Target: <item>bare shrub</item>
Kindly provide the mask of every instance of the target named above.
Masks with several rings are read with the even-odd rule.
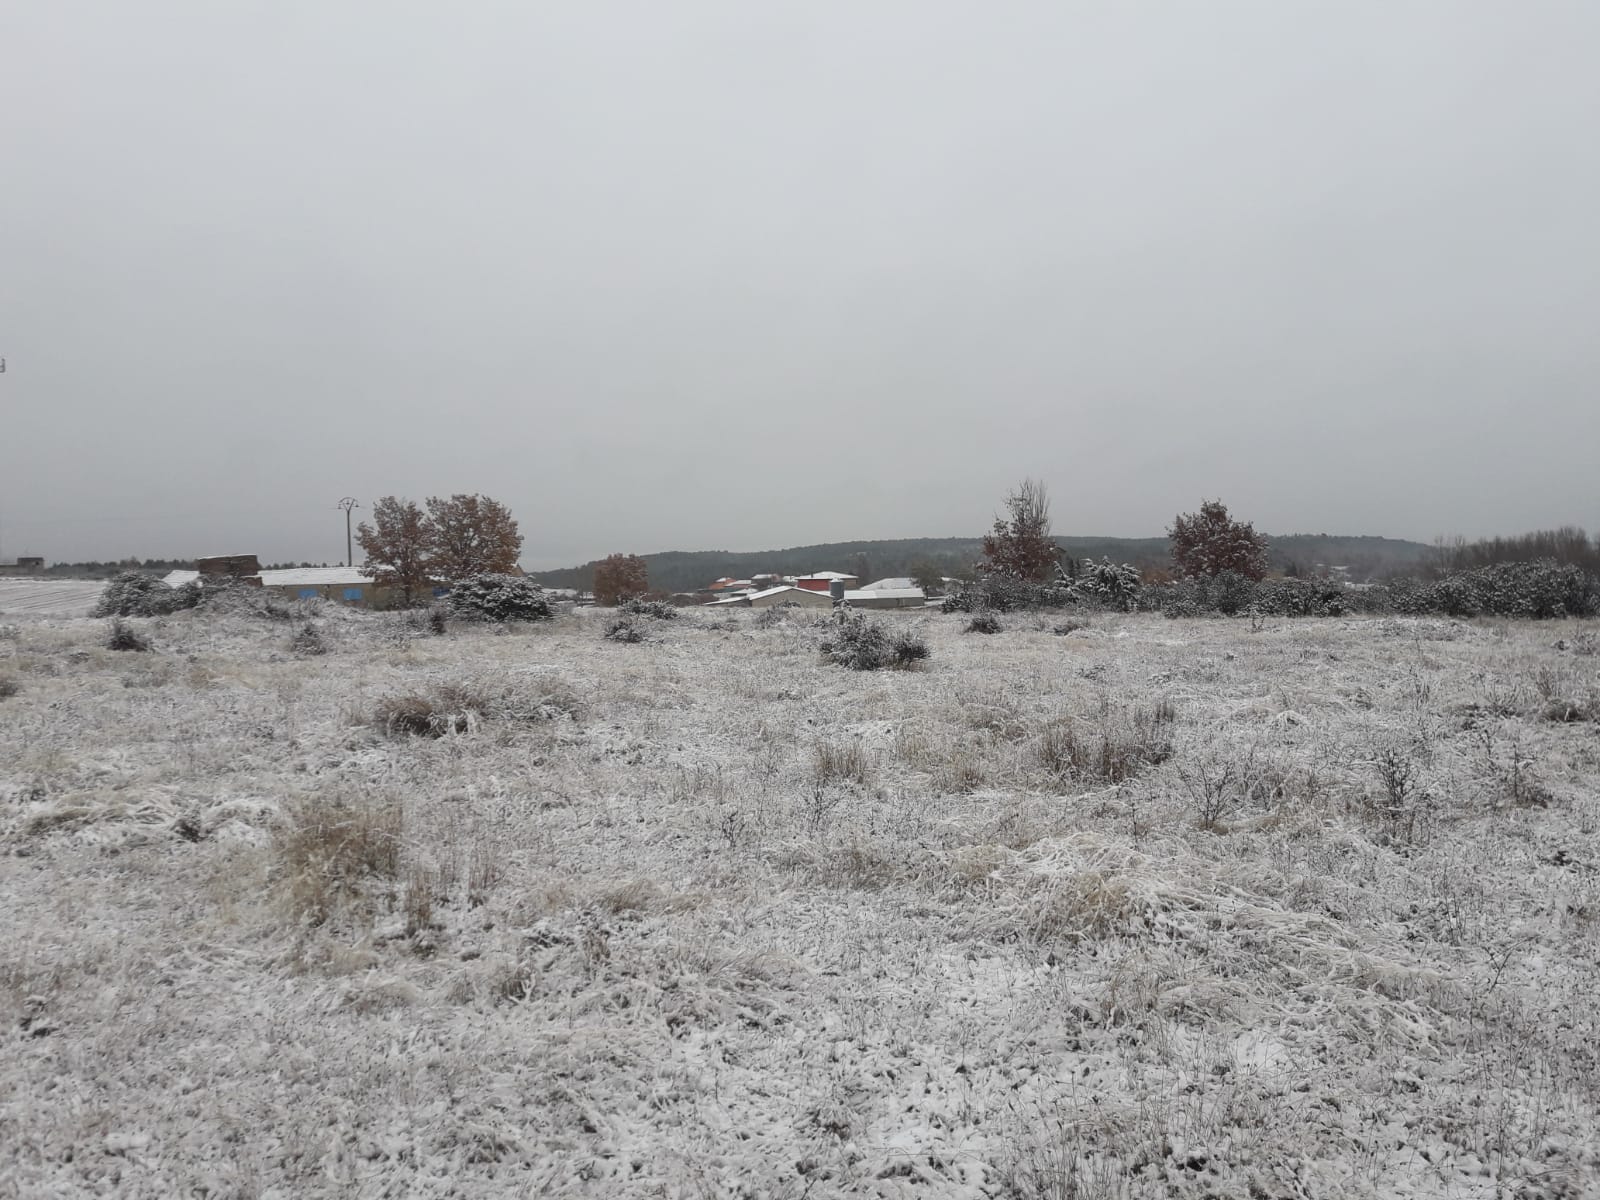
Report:
[[[4,699],[18,695],[22,687],[21,682],[9,675],[0,675],[0,699]]]
[[[973,617],[964,628],[963,632],[991,635],[1002,632],[1003,627],[997,617],[992,612],[980,612]]]
[[[813,759],[813,773],[817,783],[848,782],[863,786],[867,783],[871,773],[871,766],[868,756],[858,742],[837,743],[820,741],[814,748]]]
[[[145,652],[151,650],[151,643],[148,638],[119,618],[112,621],[105,643],[108,649],[115,651]]]
[[[1274,792],[1271,772],[1267,771],[1256,746],[1252,743],[1241,751],[1233,747],[1211,748],[1184,761],[1177,768],[1177,777],[1189,797],[1200,828],[1215,832],[1224,832],[1223,820],[1226,816],[1251,804],[1260,803],[1270,798]]]
[[[1387,840],[1407,844],[1424,841],[1428,830],[1428,818],[1431,809],[1421,784],[1421,764],[1409,750],[1397,745],[1383,745],[1375,749],[1370,765],[1383,792],[1368,803],[1369,812],[1379,821]]]
[[[402,859],[403,814],[400,805],[376,801],[314,798],[290,804],[273,840],[273,856],[277,876],[285,889],[290,909],[296,918],[312,925],[324,925],[346,906],[360,906],[367,899],[365,889],[369,881],[393,881],[399,876]]]

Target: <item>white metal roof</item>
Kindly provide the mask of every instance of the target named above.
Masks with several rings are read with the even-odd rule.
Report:
[[[846,601],[856,600],[883,599],[922,599],[926,597],[920,588],[910,588],[845,590],[844,597]]]
[[[708,602],[704,606],[733,605],[746,603],[755,595],[763,595],[767,593],[756,593],[746,590],[742,590]]]
[[[910,577],[889,577],[863,585],[863,590],[900,590],[917,588],[914,582]]]
[[[351,586],[370,585],[375,581],[359,569],[343,567],[323,567],[270,570],[260,571],[262,586]]]
[[[824,579],[828,580],[837,579],[858,579],[858,576],[851,574],[828,571],[818,571],[799,577],[802,579]]]

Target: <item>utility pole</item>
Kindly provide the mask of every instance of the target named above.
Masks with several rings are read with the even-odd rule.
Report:
[[[347,567],[353,567],[353,544],[351,530],[351,511],[360,506],[355,498],[347,496],[341,499],[337,506],[345,511],[347,531]]]

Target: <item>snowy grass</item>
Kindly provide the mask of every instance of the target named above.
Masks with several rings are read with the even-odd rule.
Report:
[[[814,621],[748,613],[653,623],[648,641],[621,646],[600,636],[614,613],[593,611],[514,628],[461,627],[440,638],[404,619],[312,604],[293,616],[316,623],[326,654],[297,653],[280,622],[245,613],[182,613],[141,622],[150,653],[109,651],[102,622],[24,617],[0,642],[0,676],[21,684],[0,709],[0,909],[13,916],[0,949],[0,1195],[319,1196],[1586,1196],[1600,1176],[1600,1034],[1593,999],[1600,981],[1600,657],[1588,625],[1423,620],[1196,622],[1149,617],[1020,618],[992,637],[963,636],[961,615],[885,615],[932,651],[917,671],[861,673],[823,662]]]

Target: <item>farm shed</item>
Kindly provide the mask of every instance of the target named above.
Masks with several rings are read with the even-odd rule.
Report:
[[[790,603],[809,608],[830,608],[832,603],[827,594],[804,590],[788,585],[781,585],[776,587],[731,596],[711,601],[707,606],[732,606],[768,608]]]
[[[920,588],[846,590],[844,598],[846,602],[855,608],[872,609],[923,608],[927,603],[925,594]]]
[[[819,571],[795,579],[795,586],[802,589],[827,594],[834,580],[843,581],[847,589],[855,587],[860,582],[858,576],[830,571]]]

